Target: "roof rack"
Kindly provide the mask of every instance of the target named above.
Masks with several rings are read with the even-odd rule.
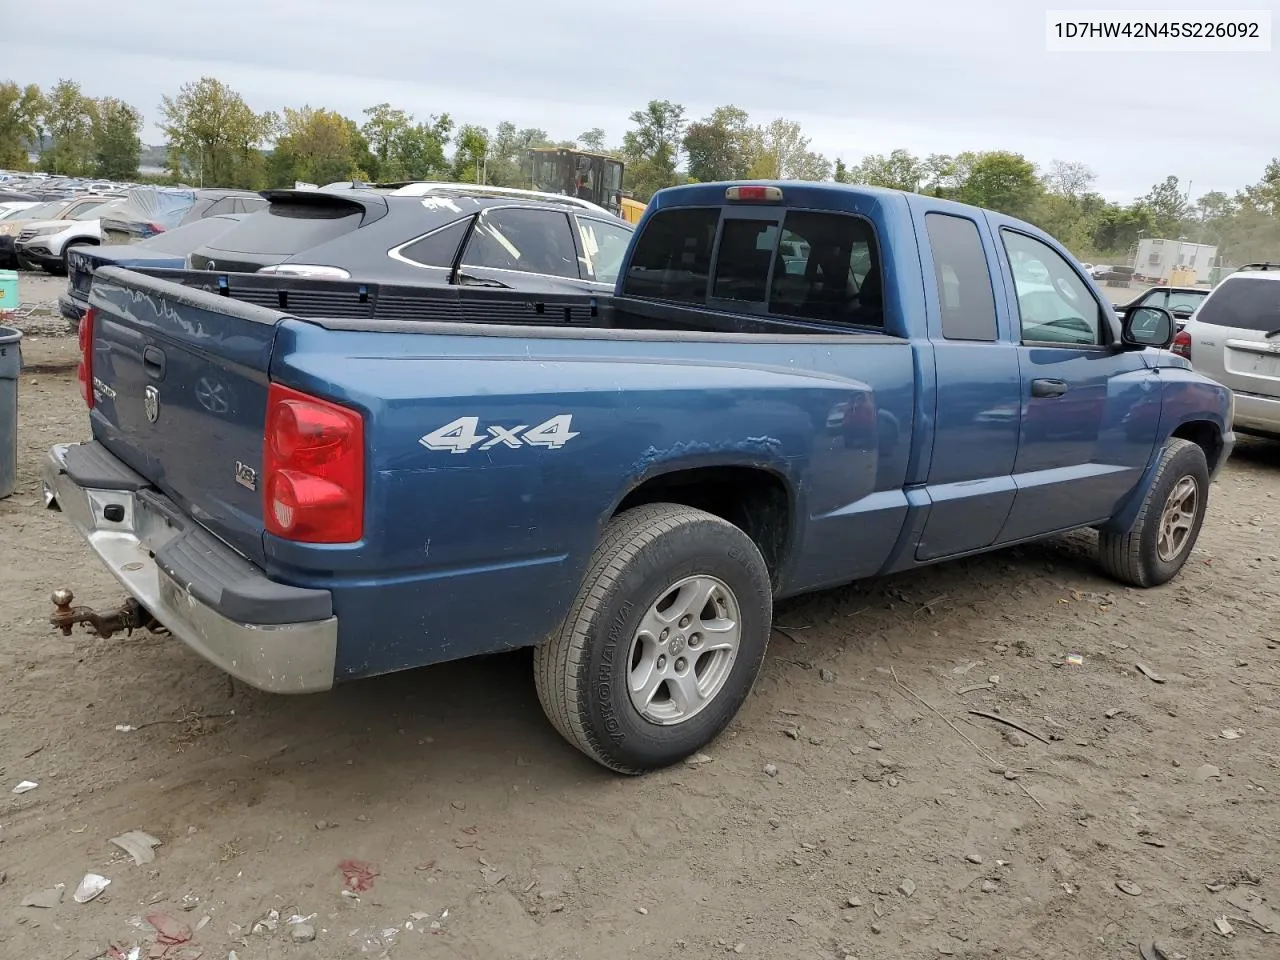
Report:
[[[1280,270],[1280,263],[1266,261],[1246,264],[1237,268],[1237,272],[1248,271],[1257,271]]]
[[[597,204],[571,195],[538,191],[530,189],[439,181],[424,181],[368,182],[353,180],[332,183],[320,188],[324,192],[339,192],[345,190],[367,190],[384,191],[396,196],[423,197],[434,195],[445,195],[492,198],[516,198],[568,205],[599,215],[616,216]]]

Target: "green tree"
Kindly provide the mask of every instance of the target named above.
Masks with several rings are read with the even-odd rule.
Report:
[[[324,184],[353,178],[360,172],[358,156],[363,140],[359,131],[351,120],[333,111],[305,106],[300,109],[285,108],[273,153],[269,161],[270,179],[275,185],[290,186],[296,181]]]
[[[203,77],[197,81],[185,83],[175,96],[163,96],[160,108],[163,123],[159,125],[169,139],[171,168],[174,175],[190,177],[205,186],[260,187],[265,179],[265,158],[259,147],[271,136],[277,120],[273,114],[256,114],[238,93],[213,77]]]
[[[836,182],[843,183],[848,183],[852,182],[850,173],[844,162],[841,158],[836,158],[834,165],[833,178]]]
[[[452,175],[454,181],[464,183],[484,183],[484,168],[488,154],[490,135],[486,128],[475,125],[463,125],[459,129],[455,139],[455,152],[453,160]]]
[[[119,180],[137,179],[142,151],[140,135],[142,127],[142,117],[138,110],[129,104],[108,96],[97,101],[93,117],[92,138],[94,153],[94,173],[100,177]]]
[[[531,181],[532,171],[528,157],[530,148],[549,146],[551,141],[546,131],[538,128],[517,129],[516,125],[508,120],[499,123],[489,143],[486,167],[486,182],[493,185],[511,187],[528,187]]]
[[[398,159],[398,144],[412,127],[412,119],[404,111],[392,108],[389,103],[384,102],[363,110],[364,116],[368,118],[362,126],[361,131],[366,139],[369,149],[376,161],[376,169],[370,172],[378,180],[392,180],[400,178],[388,175],[383,168],[389,169],[394,157]]]
[[[1170,175],[1151,189],[1139,202],[1149,210],[1153,227],[1157,236],[1172,238],[1179,235],[1183,221],[1190,211],[1185,192],[1176,176]]]
[[[757,139],[747,112],[733,105],[716,107],[709,116],[688,125],[684,132],[683,146],[688,159],[688,171],[690,178],[698,182],[709,182],[745,179],[755,156]]]
[[[962,201],[1014,216],[1028,219],[1043,189],[1034,165],[1019,154],[1006,151],[989,151],[962,155],[956,161],[965,174],[956,196]]]
[[[907,150],[899,148],[886,155],[869,155],[850,171],[852,182],[913,192],[919,192],[927,174],[923,162]]]
[[[53,142],[51,147],[42,156],[42,166],[50,172],[80,177],[91,172],[94,165],[94,131],[96,104],[84,95],[78,82],[62,78],[45,96],[43,117],[44,125]]]
[[[29,166],[28,151],[39,144],[42,131],[42,117],[44,113],[44,99],[38,86],[32,83],[24,88],[13,82],[7,81],[0,84],[0,167],[25,171]]]
[[[599,153],[603,153],[607,152],[606,143],[606,132],[601,128],[595,127],[581,133],[578,138],[578,142],[581,144],[583,149]]]
[[[751,179],[788,179],[812,181],[823,181],[831,178],[831,164],[825,157],[809,149],[810,139],[803,136],[800,123],[778,117],[753,133],[753,158],[747,174]]]
[[[649,101],[645,109],[632,112],[630,119],[634,127],[625,134],[623,140],[623,154],[628,165],[628,179],[638,200],[647,201],[655,192],[677,182],[676,172],[685,123],[683,106],[666,100]]]
[[[380,172],[380,179],[392,179],[429,180],[448,176],[450,169],[445,150],[452,136],[454,124],[448,113],[438,116],[432,116],[425,122],[416,123],[401,132],[396,141],[392,163],[398,172],[398,176],[388,176]]]

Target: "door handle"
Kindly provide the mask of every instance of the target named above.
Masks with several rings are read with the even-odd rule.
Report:
[[[1068,391],[1068,386],[1065,381],[1058,379],[1034,379],[1031,383],[1031,396],[1039,398],[1055,398],[1063,396]]]
[[[164,352],[156,346],[148,346],[143,349],[142,358],[143,366],[148,375],[156,379],[163,379],[166,359]]]

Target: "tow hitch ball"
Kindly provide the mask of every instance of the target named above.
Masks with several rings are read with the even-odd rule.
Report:
[[[92,633],[103,638],[109,638],[117,632],[124,631],[130,636],[134,629],[158,629],[160,624],[132,597],[119,607],[105,612],[98,612],[87,606],[72,606],[74,595],[70,589],[59,589],[54,591],[51,597],[55,610],[50,619],[51,624],[59,629],[66,636],[70,636],[74,625],[82,623],[88,625]]]

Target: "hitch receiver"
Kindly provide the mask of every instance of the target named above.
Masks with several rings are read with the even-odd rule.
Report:
[[[109,638],[117,632],[124,631],[130,636],[135,629],[163,630],[153,616],[136,600],[129,598],[118,608],[104,612],[98,612],[87,606],[72,606],[74,595],[70,589],[54,590],[51,599],[56,609],[50,619],[51,624],[61,630],[64,636],[70,636],[73,626],[80,623],[88,625],[92,633],[103,638]]]

